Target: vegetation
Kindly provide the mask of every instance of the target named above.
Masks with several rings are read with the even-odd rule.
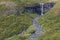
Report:
[[[32,13],[30,17],[29,15],[31,14],[24,14],[19,16],[15,16],[13,13],[12,15],[6,16],[1,16],[0,19],[0,39],[3,40],[5,38],[11,37],[11,36],[19,34],[24,30],[26,30],[31,24],[32,26],[32,19],[31,21],[32,17],[31,19],[32,15]]]
[[[0,40],[5,40],[6,38],[13,37],[14,35],[17,35],[20,34],[23,30],[26,30],[27,28],[29,28],[30,25],[32,25],[32,18],[37,15],[37,14],[34,13],[26,13],[26,12],[23,13],[21,12],[22,10],[18,10],[18,12],[16,14],[18,14],[19,11],[19,15],[17,15],[17,16],[14,14],[14,12],[11,13],[6,13],[5,10],[7,11],[7,10],[11,10],[11,8],[12,6],[10,5],[10,6],[9,5],[7,7],[6,4],[0,4]],[[17,1],[18,1],[18,3],[21,3],[17,0],[16,3],[15,3],[18,8],[18,9],[20,9],[20,6],[18,6]],[[19,37],[21,36],[21,38],[24,38],[24,36],[21,35]],[[2,3],[4,0],[2,0]],[[6,0],[5,2],[8,1]],[[15,6],[15,5],[12,5]],[[15,1],[13,3],[15,2]],[[14,7],[14,8],[16,8]],[[12,0],[13,1],[13,0]],[[10,7],[11,6],[11,7]],[[23,8],[22,8],[23,9]],[[17,10],[16,10],[17,11]],[[22,40],[22,39],[21,40]]]
[[[25,7],[29,6],[33,6],[33,4],[42,2],[46,2],[48,0],[36,0],[38,1],[34,0],[0,0],[0,2],[6,2],[8,5],[8,2],[12,2],[16,5],[12,5],[14,6],[14,10],[17,11],[16,13],[12,12],[13,13],[8,12],[10,13],[7,13],[4,11],[11,10],[13,9],[11,8],[12,6],[10,8],[9,4],[7,7],[5,4],[0,4],[0,40],[29,40],[29,35],[35,32],[35,29],[33,25],[32,24],[32,18],[36,16],[37,15],[39,14],[26,12],[21,12],[23,11]],[[42,27],[43,28],[46,30],[46,34],[45,32],[44,35],[36,39],[39,40],[60,40],[59,36],[60,38],[60,2],[56,2],[58,3],[48,12],[43,16],[40,16],[39,19],[38,23],[39,21],[39,23]],[[20,34],[25,30],[26,32],[24,34]],[[16,9],[15,10],[15,8],[16,8]],[[17,16],[17,14],[18,14],[18,15]],[[49,36],[50,36],[50,37],[49,38]]]
[[[39,22],[41,26],[42,24],[42,26],[46,31],[46,33],[41,37],[37,39],[40,40],[60,40],[60,7],[59,9],[60,5],[59,6],[60,2],[57,2],[55,6],[53,7],[55,8],[53,8],[43,16],[40,17]]]

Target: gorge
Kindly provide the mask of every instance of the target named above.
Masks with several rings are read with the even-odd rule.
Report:
[[[33,12],[34,14],[34,12],[40,15],[40,16],[44,16],[42,15],[44,14],[50,10],[54,5],[56,3],[42,3],[38,4],[34,4],[36,5],[32,7],[26,7],[24,11],[27,12]],[[41,25],[39,25],[37,21],[38,21],[38,16],[35,16],[32,20],[33,24],[36,29],[34,33],[30,35],[30,40],[37,40],[34,38],[37,38],[43,34],[40,34],[46,32],[44,31],[46,30],[42,29]]]

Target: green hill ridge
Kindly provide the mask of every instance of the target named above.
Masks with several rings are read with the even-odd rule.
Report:
[[[34,3],[46,2],[47,0],[38,0],[36,1],[36,0],[0,0],[0,3],[2,2],[3,4],[0,4],[0,40],[29,40],[29,35],[35,31],[35,29],[32,23],[32,18],[35,17],[36,15],[39,15],[35,13],[29,13],[29,12],[22,13],[23,10],[25,6],[26,7],[26,6],[33,6]],[[37,40],[60,40],[60,2],[57,2],[56,5],[48,12],[46,14],[44,14],[44,16],[41,16],[39,17],[39,21],[38,21],[40,25],[42,26],[42,28],[46,30],[46,33],[43,34],[44,35],[38,38],[37,38]],[[20,34],[23,30],[27,30],[27,32],[24,35]],[[7,10],[12,10],[12,5],[13,5],[13,10],[15,10],[12,12],[10,13],[10,12],[6,13]],[[12,2],[12,5],[9,5],[8,2]],[[15,11],[18,11],[15,13]],[[4,1],[5,3],[3,3]],[[6,2],[7,4],[5,4]],[[8,5],[7,7],[6,5]],[[17,16],[16,14],[18,14]],[[17,8],[15,9],[15,8]],[[11,4],[11,3],[10,3]],[[28,29],[28,30],[27,29]]]
[[[48,12],[43,16],[40,17],[38,22],[39,22],[42,27],[46,30],[46,33],[41,37],[37,39],[40,40],[60,40],[60,2],[57,2],[55,6]]]

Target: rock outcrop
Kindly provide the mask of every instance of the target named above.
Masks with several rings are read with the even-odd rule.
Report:
[[[30,7],[25,7],[24,12],[30,12],[37,13],[41,15],[42,8],[42,4],[40,3],[35,3],[37,4],[33,4],[35,5]],[[43,13],[45,13],[53,7],[55,3],[44,3],[43,6]]]

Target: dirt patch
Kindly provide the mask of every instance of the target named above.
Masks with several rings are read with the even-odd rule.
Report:
[[[16,6],[17,6],[14,2],[10,2],[8,1],[6,2],[0,2],[0,5],[2,5],[2,14],[5,13],[3,14],[15,13],[15,15],[17,11],[16,10]],[[1,9],[0,8],[0,10],[1,10]],[[1,14],[1,13],[0,12],[0,14]]]

